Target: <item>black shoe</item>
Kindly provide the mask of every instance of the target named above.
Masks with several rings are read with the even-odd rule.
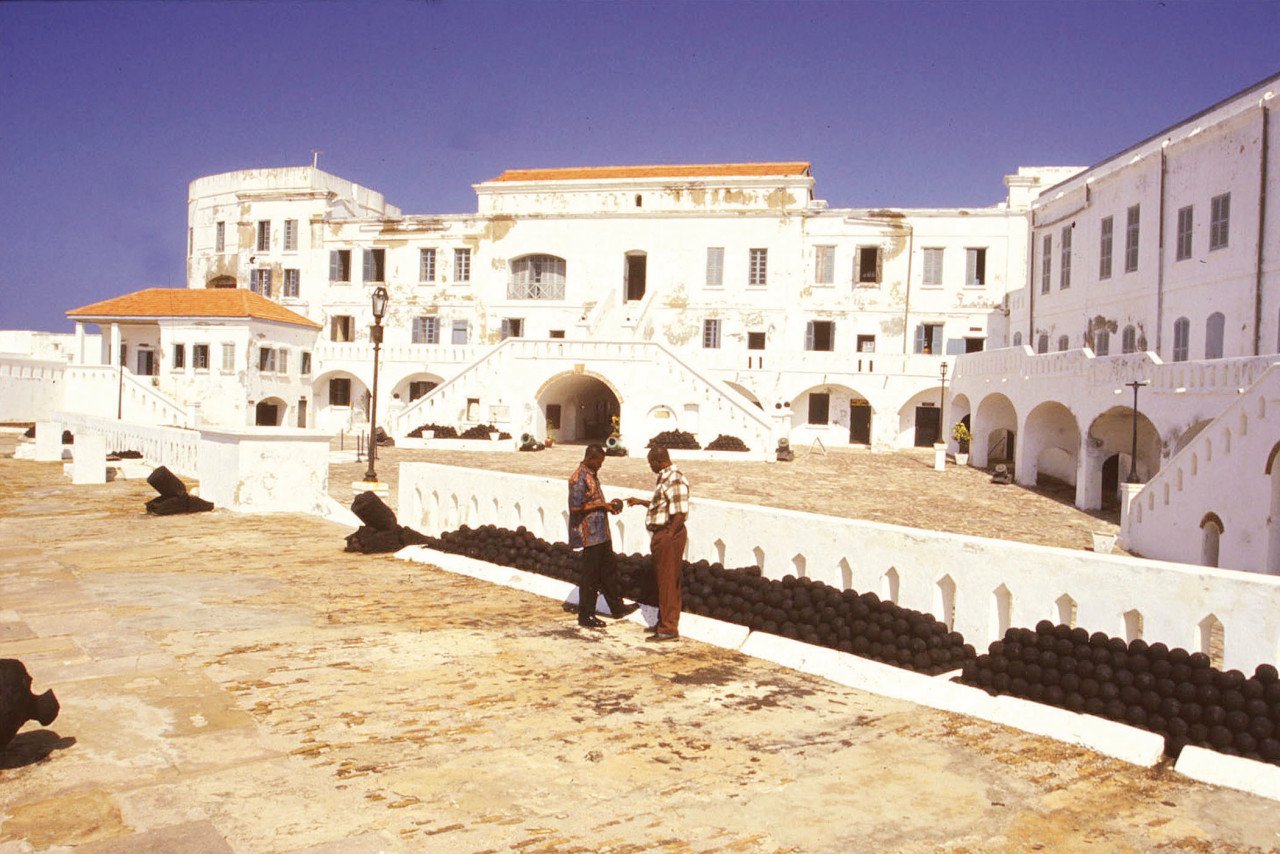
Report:
[[[645,630],[646,634],[652,635],[657,633],[658,629],[657,624],[651,626],[647,626]]]
[[[622,619],[639,610],[640,606],[637,604],[632,604],[621,606],[616,613],[612,613],[611,615],[613,619],[618,620]]]
[[[657,632],[646,638],[646,642],[664,642],[679,641],[679,635],[675,634]]]
[[[593,616],[582,618],[581,616],[578,620],[578,626],[586,628],[593,628],[597,629],[606,627],[606,623],[603,621]]]

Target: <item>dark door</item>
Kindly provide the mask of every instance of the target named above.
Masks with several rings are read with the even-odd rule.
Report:
[[[929,447],[938,441],[941,411],[938,407],[917,406],[915,414],[915,433],[914,446],[919,447]]]
[[[262,402],[257,404],[255,423],[258,426],[274,426],[278,424],[278,407],[274,404]]]
[[[866,400],[850,400],[850,432],[849,443],[870,445],[871,415],[871,408]]]
[[[297,411],[297,426],[300,428],[307,428],[307,398],[300,398],[298,402]]]
[[[1118,488],[1119,482],[1119,466],[1120,460],[1119,455],[1113,455],[1105,460],[1102,469],[1102,486],[1101,505],[1105,508],[1116,508],[1119,504]]]
[[[144,350],[141,349],[137,351],[137,375],[148,376],[155,374],[155,364],[154,351],[148,349]]]
[[[637,301],[643,299],[645,293],[646,283],[647,256],[641,255],[628,255],[627,260],[626,289],[626,301]]]

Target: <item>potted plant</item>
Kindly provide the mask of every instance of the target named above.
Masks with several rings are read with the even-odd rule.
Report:
[[[969,454],[969,448],[972,436],[967,426],[962,421],[956,423],[952,430],[952,437],[957,443],[957,452],[955,457],[957,465],[967,465]]]
[[[546,436],[545,447],[549,448],[554,446],[556,438],[557,432],[555,428],[549,427],[547,429]]]

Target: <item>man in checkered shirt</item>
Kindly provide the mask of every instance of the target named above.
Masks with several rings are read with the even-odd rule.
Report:
[[[658,588],[659,616],[649,641],[661,642],[679,640],[678,626],[681,609],[681,575],[683,555],[687,541],[685,522],[689,511],[690,492],[688,480],[672,463],[666,448],[656,447],[649,451],[648,460],[651,470],[658,476],[652,499],[628,498],[628,506],[647,506],[646,527],[650,532],[652,560]]]

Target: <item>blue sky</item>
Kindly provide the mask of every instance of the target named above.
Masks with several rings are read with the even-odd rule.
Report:
[[[241,168],[307,164],[319,148],[322,168],[376,189],[408,213],[466,213],[476,206],[471,184],[517,167],[801,159],[813,161],[818,195],[836,206],[943,206],[991,204],[1003,198],[1002,176],[1020,165],[1088,165],[1280,69],[1280,3],[1224,2],[501,3],[444,1],[408,3],[0,3],[0,329],[69,330],[65,310],[140,287],[184,285],[186,186],[195,177]]]

